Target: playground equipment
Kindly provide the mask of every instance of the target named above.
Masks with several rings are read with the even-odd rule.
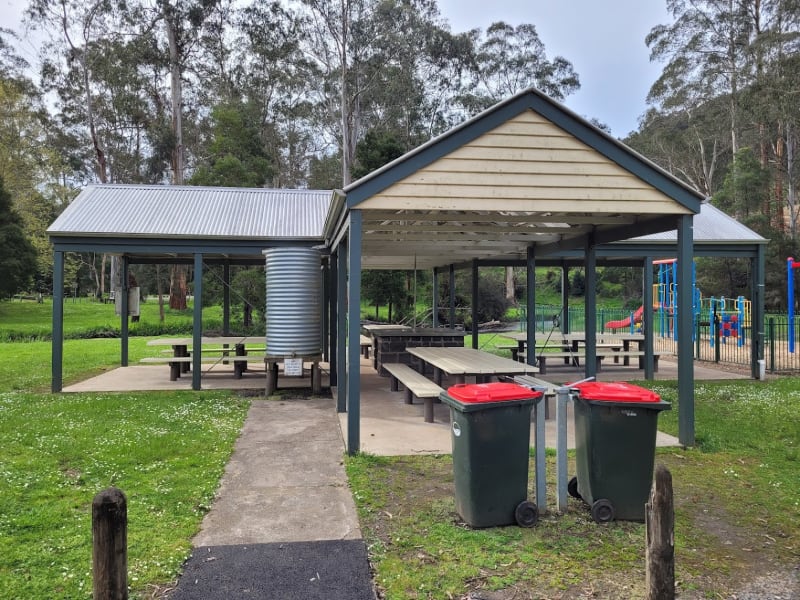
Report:
[[[696,285],[696,265],[692,264],[692,289],[693,337],[697,335],[697,323],[704,315],[708,315],[708,322],[711,326],[710,345],[714,348],[715,341],[714,326],[718,327],[719,336],[722,343],[727,343],[730,338],[736,339],[738,346],[743,346],[745,339],[745,329],[751,323],[751,302],[742,296],[733,299],[722,297],[703,297]],[[677,272],[677,258],[652,261],[659,266],[658,283],[653,283],[653,309],[656,313],[655,327],[657,335],[663,338],[673,337],[676,342],[678,338],[676,323],[678,307],[676,302],[678,285]],[[604,328],[611,329],[630,328],[632,334],[641,323],[644,307],[643,305],[627,318],[606,323]],[[793,266],[800,266],[800,261]]]
[[[788,308],[788,322],[789,352],[794,354],[795,344],[794,301],[794,276],[793,269],[800,267],[800,261],[796,261],[791,257],[787,257],[787,280],[788,300],[787,304]]]

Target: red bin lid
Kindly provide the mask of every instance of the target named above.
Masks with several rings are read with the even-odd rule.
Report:
[[[656,403],[661,401],[660,396],[651,390],[623,382],[601,382],[591,381],[576,384],[572,387],[579,390],[581,398],[588,400],[603,401],[626,402],[635,402],[642,403],[651,402]]]
[[[463,403],[474,403],[497,402],[540,398],[543,393],[517,384],[497,382],[498,383],[472,384],[458,384],[447,389],[447,394],[453,398]]]

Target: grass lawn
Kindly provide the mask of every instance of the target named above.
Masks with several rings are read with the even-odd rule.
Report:
[[[0,498],[0,599],[91,598],[91,503],[94,495],[112,484],[126,492],[128,503],[129,584],[132,598],[150,597],[156,589],[175,579],[191,548],[190,541],[209,507],[249,406],[248,400],[226,392],[160,392],[113,394],[50,394],[50,342],[0,343]],[[119,339],[66,340],[64,378],[69,381],[109,368],[119,359]],[[130,353],[132,362],[153,348],[145,348],[145,339],[131,338]]]
[[[0,598],[91,598],[91,500],[103,488],[114,484],[127,493],[129,521],[129,580],[132,598],[149,598],[175,579],[213,495],[248,408],[248,400],[222,391],[106,394],[50,394],[50,342],[0,342]],[[379,589],[385,599],[463,599],[470,591],[497,591],[491,598],[642,598],[644,582],[644,526],[638,523],[616,522],[601,527],[592,521],[587,507],[572,498],[565,514],[546,513],[534,529],[511,527],[474,530],[463,524],[454,507],[450,456],[374,457],[360,454],[345,461]],[[779,595],[750,585],[759,578],[797,595],[800,557],[800,379],[787,378],[766,382],[742,381],[719,383],[696,382],[697,449],[658,449],[656,460],[670,468],[675,486],[677,579],[682,598],[727,598],[756,588],[755,598]],[[64,382],[71,382],[116,365],[119,355],[119,339],[90,339],[65,342]],[[130,362],[157,351],[141,337],[130,339]],[[677,434],[677,409],[660,414],[660,428]],[[676,384],[649,382],[667,401],[677,402]],[[482,334],[478,345],[487,351],[507,341],[495,334]],[[555,506],[554,458],[548,455],[549,507]],[[93,317],[74,314],[75,329],[90,328]],[[0,320],[0,340],[7,322]]]
[[[641,598],[645,596],[644,524],[618,521],[601,527],[592,521],[586,504],[570,498],[566,514],[548,513],[532,530],[510,527],[475,530],[464,524],[455,510],[451,456],[378,457],[362,455],[346,459],[347,468],[375,572],[375,581],[387,599],[463,599],[470,590],[499,590],[493,598]],[[657,450],[656,461],[672,471],[676,506],[676,575],[681,598],[730,598],[764,575],[796,593],[800,585],[796,568],[800,557],[800,416],[800,380],[788,378],[767,383],[748,381],[720,383],[698,382],[696,406],[698,448],[686,450],[671,448]],[[554,456],[548,455],[548,506],[555,507]],[[660,428],[677,435],[677,410],[662,413]],[[676,386],[660,382],[651,385],[666,399],[676,403]],[[759,597],[776,597],[762,592]]]

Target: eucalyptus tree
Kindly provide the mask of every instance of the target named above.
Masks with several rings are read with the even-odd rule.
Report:
[[[484,33],[476,29],[471,32],[474,45],[469,87],[459,96],[459,101],[465,112],[470,116],[496,103],[529,87],[534,86],[552,98],[560,101],[580,88],[579,77],[572,65],[565,57],[557,56],[551,60],[547,58],[545,46],[539,37],[534,24],[521,24],[516,26],[500,21],[491,24]],[[514,303],[516,298],[515,273],[513,267],[506,267],[505,272],[505,287],[506,301]]]
[[[728,133],[732,154],[738,151],[740,130],[739,105],[741,89],[753,81],[748,50],[755,30],[749,7],[750,3],[757,0],[667,0],[667,7],[674,20],[671,24],[653,26],[645,41],[651,51],[650,60],[666,62],[662,74],[652,86],[648,95],[649,102],[667,112],[681,111],[691,113],[709,99],[718,96],[725,96],[728,101]]]
[[[440,16],[434,0],[299,0],[295,4],[303,21],[303,50],[318,74],[312,91],[326,140],[341,155],[342,185],[351,182],[357,144],[368,130],[375,128],[394,131],[411,148],[450,123],[448,98],[456,96],[450,90],[459,89],[461,78],[458,72],[461,57],[452,53],[463,49],[465,37],[453,36]]]
[[[549,96],[560,101],[580,88],[579,76],[566,58],[557,55],[551,60],[547,58],[546,49],[533,24],[521,24],[516,26],[500,21],[491,24],[483,34],[479,29],[472,32],[475,40],[474,63],[470,88],[460,100],[467,110],[474,113],[529,87],[534,86]]]

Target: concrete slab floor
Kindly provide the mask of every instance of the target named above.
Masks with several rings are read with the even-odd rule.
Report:
[[[379,376],[368,360],[361,359],[361,414],[360,425],[361,451],[377,455],[447,454],[451,452],[450,421],[449,407],[442,403],[434,403],[434,423],[425,423],[423,417],[423,403],[419,400],[412,405],[404,404],[404,392],[389,392],[389,379]],[[599,381],[634,381],[642,378],[643,372],[635,367],[610,364],[597,375]],[[579,380],[584,376],[582,370],[567,366],[556,366],[539,378],[558,384]],[[746,376],[695,365],[695,379],[740,379]],[[677,378],[677,363],[661,359],[656,376],[658,380],[673,380]],[[546,447],[555,448],[556,435],[555,408],[546,422]],[[679,439],[658,431],[656,442],[657,446],[680,446]],[[572,449],[575,445],[571,409],[568,418],[568,447]],[[347,413],[339,413],[339,419],[345,441],[347,439]],[[446,380],[441,387],[446,388],[454,383]],[[530,439],[533,444],[534,435],[532,430]],[[336,398],[337,391],[334,387],[332,391]]]

